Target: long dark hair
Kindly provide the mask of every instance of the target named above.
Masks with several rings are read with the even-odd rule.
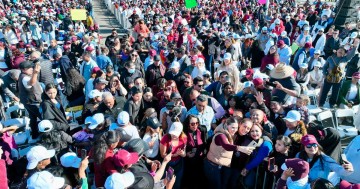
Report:
[[[59,103],[60,102],[59,99],[60,101],[59,94],[57,89],[57,85],[55,85],[54,83],[50,83],[45,86],[45,90],[42,94],[42,99],[45,100],[50,100],[49,96],[45,93],[51,89],[56,89],[57,93],[56,99]]]
[[[118,142],[120,137],[116,131],[111,130],[104,133],[102,135],[95,143],[94,148],[94,162],[98,165],[99,165],[104,161],[106,152],[111,144]]]
[[[323,149],[318,143],[318,152],[317,152],[309,163],[310,169],[311,169],[313,165],[314,165],[317,160],[320,160],[320,164],[322,169],[324,169],[324,160],[322,155]],[[305,161],[309,158],[304,148],[306,148],[306,147],[302,145],[302,149],[303,148],[299,153],[299,158]]]
[[[83,89],[83,88],[85,85],[85,80],[83,76],[74,68],[69,68],[67,71],[67,81],[72,87],[73,91],[78,91],[78,89]]]
[[[190,114],[189,114],[184,121],[183,125],[184,125],[183,129],[184,133],[188,133],[190,131],[189,126],[190,128],[190,121],[192,118],[196,118],[199,124],[200,124],[200,121],[198,117],[194,115]]]

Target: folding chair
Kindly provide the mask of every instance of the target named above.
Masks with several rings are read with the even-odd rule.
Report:
[[[340,125],[339,120],[339,118],[345,118],[349,117],[353,118],[354,116],[354,111],[351,109],[337,109],[335,113],[335,117],[337,126],[337,129],[340,133],[342,136],[343,134],[346,136],[357,136],[358,134],[358,130],[355,128],[353,123],[351,124],[353,125]],[[353,119],[351,120],[353,121]]]
[[[310,115],[312,115],[317,114],[322,112],[323,110],[317,107],[317,105],[307,105],[308,110]]]
[[[359,113],[359,108],[360,106],[358,105],[354,105],[352,108],[353,111],[355,115]]]
[[[321,122],[324,126],[324,127],[328,127],[327,121],[324,121],[330,119],[331,121],[331,126],[329,127],[332,127],[336,129],[337,128],[333,119],[333,115],[331,111],[329,110],[322,112],[317,115],[317,120]]]

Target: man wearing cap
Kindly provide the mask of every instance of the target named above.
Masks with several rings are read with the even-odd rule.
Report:
[[[147,86],[152,87],[157,84],[158,79],[164,77],[166,72],[166,67],[162,64],[160,55],[155,55],[154,59],[154,63],[149,66],[147,70],[145,75],[145,79],[147,84]]]
[[[117,121],[117,126],[121,127],[125,132],[125,133],[131,137],[129,140],[131,140],[135,139],[140,138],[139,133],[137,127],[131,124],[130,122],[130,118],[129,114],[125,111],[121,111],[116,117],[117,117],[116,123]],[[112,127],[115,129],[117,129],[117,127]]]
[[[174,121],[172,118],[174,114],[180,114],[176,117],[178,117],[180,121],[181,122],[185,121],[187,112],[187,108],[186,107],[182,105],[182,98],[180,94],[176,92],[175,92],[170,95],[170,102],[168,102],[166,106],[160,110],[160,122],[164,131],[167,131],[171,125]],[[169,105],[172,104],[172,106]],[[171,108],[173,109],[168,109]]]
[[[290,61],[292,53],[292,49],[286,44],[285,44],[284,40],[279,40],[277,43],[278,51],[277,49],[279,56],[279,61],[285,63],[286,65],[290,65]]]
[[[30,125],[33,139],[36,139],[38,136],[37,122],[37,118],[41,118],[39,111],[40,101],[41,103],[41,97],[43,90],[38,80],[38,76],[41,68],[39,63],[35,63],[35,68],[33,63],[28,61],[23,61],[19,67],[21,71],[18,82],[20,103],[22,103],[28,112],[30,120]]]
[[[179,62],[175,61],[173,61],[170,66],[170,70],[166,72],[164,77],[165,77],[166,80],[173,80],[175,81],[178,88],[181,88],[183,85],[183,81],[185,80],[185,76],[180,72],[180,68],[181,66]]]
[[[298,50],[294,58],[294,60],[292,66],[296,72],[297,71],[300,69],[300,65],[308,62],[309,54],[310,49],[312,48],[312,44],[309,42],[307,42],[302,48]]]
[[[331,71],[336,67],[334,66],[338,66],[342,78],[340,79],[343,79],[345,75],[345,69],[348,62],[354,57],[356,52],[359,45],[359,43],[360,39],[356,38],[351,50],[349,50],[346,54],[346,50],[342,47],[339,48],[336,53],[327,59],[322,71],[325,76],[329,75]],[[329,91],[332,90],[331,95],[329,102],[331,108],[337,103],[339,91],[342,83],[342,80],[338,81],[340,82],[335,82],[329,81],[325,77],[323,87],[321,91],[320,97],[319,106],[323,106],[326,100]]]
[[[291,34],[293,30],[293,24],[291,23],[291,19],[290,15],[288,15],[285,17],[285,21],[284,25],[285,27],[285,31],[288,33],[286,34]]]
[[[322,54],[323,54],[323,50],[326,42],[326,35],[324,33],[324,28],[319,28],[316,35],[313,35],[312,38],[313,38],[312,45],[315,49],[315,50],[319,50],[321,53]]]
[[[328,22],[327,20],[328,16],[326,15],[322,15],[320,20],[318,20],[315,24],[312,29],[312,34],[313,36],[317,34],[315,33],[318,33],[318,31],[321,27],[322,28],[324,32],[325,28],[327,28]]]
[[[39,75],[39,80],[37,80],[45,85],[46,85],[50,83],[54,83],[54,79],[52,71],[52,63],[47,59],[42,58],[41,54],[39,51],[35,51],[31,53],[29,59],[34,63],[39,63],[41,68]]]
[[[13,69],[6,72],[5,73],[1,78],[3,82],[3,83],[1,86],[3,93],[1,94],[3,99],[7,99],[5,97],[5,95],[9,97],[11,99],[17,102],[21,101],[20,100],[18,97],[18,94],[19,92],[17,84],[21,71],[16,69]]]
[[[214,72],[212,62],[213,64],[213,60],[216,50],[216,45],[217,47],[219,42],[220,44],[220,38],[217,34],[217,32],[214,32],[214,35],[211,30],[205,30],[207,31],[198,38],[202,40],[202,44],[204,48],[202,52],[202,53],[205,57],[205,64],[206,70],[208,70],[212,73]]]
[[[94,89],[100,91],[98,92],[103,92],[105,91],[105,87],[107,86],[109,82],[105,79],[101,77],[99,77],[95,79],[93,83],[94,83]]]
[[[259,46],[260,50],[264,51],[267,43],[269,41],[270,37],[270,35],[268,33],[268,29],[267,27],[263,27],[260,34],[257,37],[258,42],[259,40]]]
[[[90,79],[92,70],[94,67],[98,67],[97,63],[91,58],[91,53],[87,52],[85,52],[82,56],[83,60],[82,64],[80,66],[80,74],[84,77],[85,81],[88,81]]]
[[[352,108],[352,106],[357,105],[360,103],[360,86],[359,82],[360,78],[360,72],[355,72],[354,74],[353,72],[352,78],[351,80],[347,80],[342,84],[339,95],[337,103],[338,104],[340,108],[346,108],[344,109]]]
[[[281,33],[278,38],[278,41],[283,40],[286,45],[290,46],[291,42],[290,38],[288,37],[288,33],[285,31],[281,32]]]

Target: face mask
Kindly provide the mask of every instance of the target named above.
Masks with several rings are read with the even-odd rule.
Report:
[[[131,69],[128,69],[128,71],[131,75],[132,74],[135,72],[135,68]]]

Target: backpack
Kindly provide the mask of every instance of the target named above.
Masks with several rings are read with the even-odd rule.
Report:
[[[336,63],[332,56],[331,57],[335,65],[333,69],[330,71],[326,77],[326,81],[330,83],[340,83],[340,82],[343,78],[343,72],[340,67],[338,63],[337,65]]]

